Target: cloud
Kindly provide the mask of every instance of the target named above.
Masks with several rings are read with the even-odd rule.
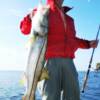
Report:
[[[17,17],[22,17],[23,13],[19,10],[14,9],[10,9],[9,11],[11,15],[13,15]]]
[[[0,47],[0,70],[25,70],[26,66],[27,58],[26,51],[21,50],[17,48],[11,47],[7,48],[9,47]]]

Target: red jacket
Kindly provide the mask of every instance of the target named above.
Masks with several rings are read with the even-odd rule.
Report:
[[[76,57],[74,55],[75,51],[79,48],[85,48],[83,49],[90,48],[89,43],[89,41],[87,40],[80,39],[76,37],[76,33],[74,25],[74,21],[71,17],[66,14],[67,11],[71,9],[68,7],[64,7],[62,8],[63,12],[63,14],[65,17],[65,18],[64,20],[61,14],[61,12],[57,7],[54,2],[54,0],[48,0],[47,3],[48,4],[50,5],[49,20],[48,37],[47,48],[46,53],[45,55],[46,59],[56,57],[67,57],[72,58]],[[66,24],[66,28],[65,26]]]

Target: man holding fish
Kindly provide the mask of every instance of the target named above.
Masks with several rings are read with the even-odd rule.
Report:
[[[61,92],[62,90],[62,100],[80,100],[80,91],[79,87],[78,74],[75,67],[73,60],[75,57],[75,52],[78,48],[87,49],[92,48],[96,48],[98,43],[98,40],[91,40],[91,41],[78,38],[77,36],[76,38],[76,32],[73,18],[66,14],[68,11],[72,9],[72,8],[66,6],[62,7],[63,1],[65,0],[47,0],[47,5],[50,5],[48,20],[48,35],[47,46],[45,54],[45,59],[48,60],[47,67],[49,74],[49,79],[45,81],[43,89],[43,96],[42,100],[60,100]],[[30,17],[28,16],[27,18],[29,19]]]

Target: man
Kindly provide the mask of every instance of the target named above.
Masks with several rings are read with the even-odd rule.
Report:
[[[74,21],[71,17],[66,14],[66,12],[70,10],[72,8],[66,7],[62,7],[63,1],[65,0],[47,0],[47,4],[51,5],[50,6],[49,19],[48,17],[49,22],[48,33],[48,40],[46,52],[45,57],[48,61],[47,68],[49,72],[49,79],[45,81],[44,85],[43,94],[43,100],[60,100],[61,91],[63,91],[63,96],[62,100],[80,100],[80,91],[79,87],[78,74],[75,68],[75,66],[73,62],[73,60],[75,52],[78,48],[87,49],[92,48],[96,48],[98,43],[98,41],[94,40],[90,41],[81,39],[77,37],[76,38],[76,33],[74,25]],[[29,17],[30,16],[26,17],[29,18]]]

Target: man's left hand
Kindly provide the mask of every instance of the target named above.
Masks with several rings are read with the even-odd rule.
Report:
[[[90,45],[91,48],[96,48],[98,45],[99,40],[94,40],[90,41],[89,45]]]

